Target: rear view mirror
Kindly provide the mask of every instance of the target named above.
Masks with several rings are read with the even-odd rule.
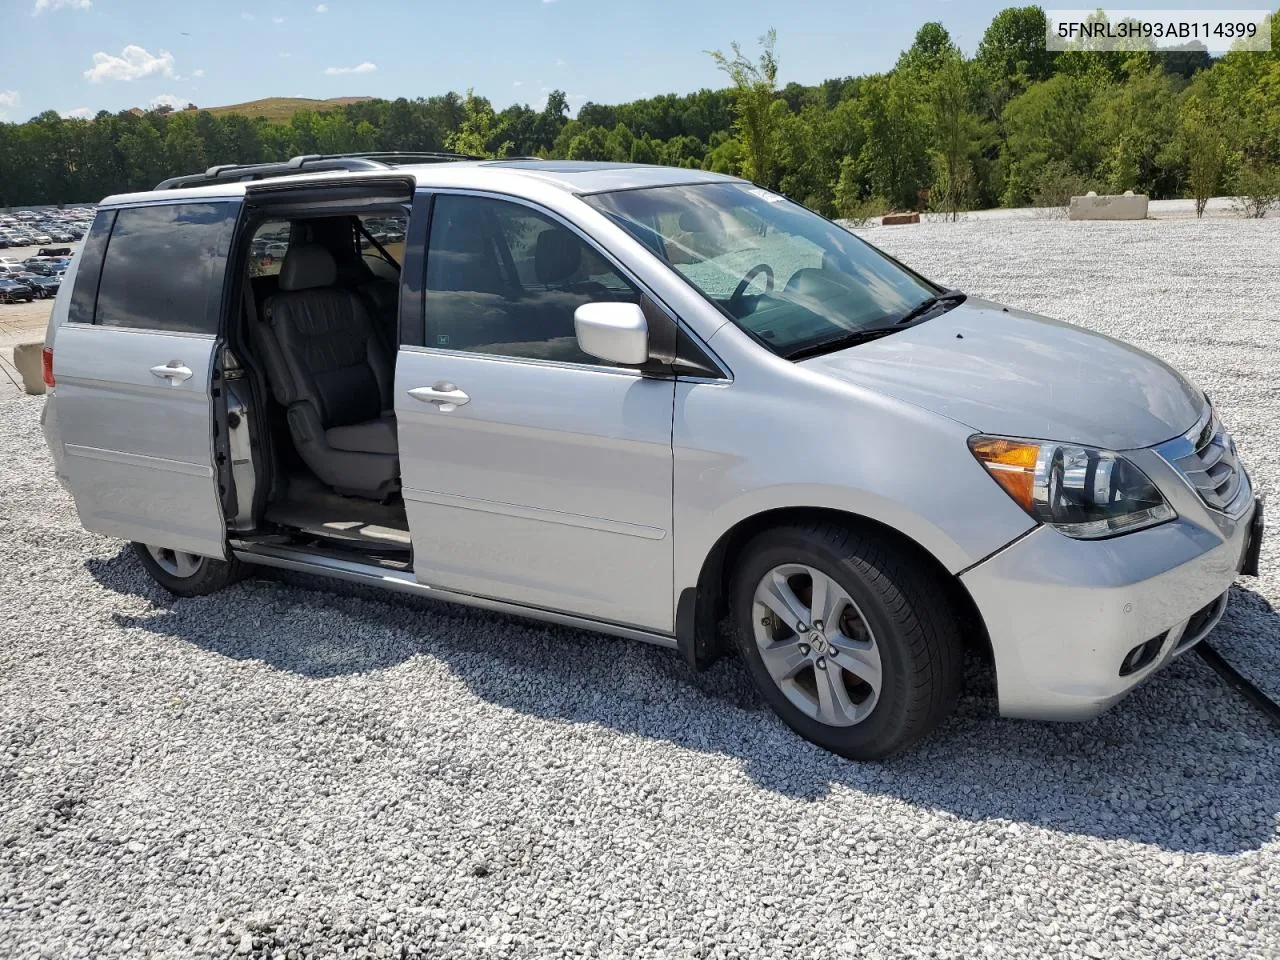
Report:
[[[647,321],[641,308],[637,304],[622,302],[601,302],[582,305],[576,309],[574,316],[576,337],[580,349],[587,354],[612,363],[631,366],[643,364],[649,359]]]

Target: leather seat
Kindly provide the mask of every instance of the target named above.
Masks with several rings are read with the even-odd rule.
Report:
[[[381,500],[400,489],[400,475],[395,418],[391,412],[395,362],[363,299],[355,292],[334,286],[337,275],[334,257],[321,245],[301,245],[288,250],[279,277],[279,292],[267,300],[256,335],[274,397],[286,410],[290,434],[302,459],[318,478],[341,494]]]

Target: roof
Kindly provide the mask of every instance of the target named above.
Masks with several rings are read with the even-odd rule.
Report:
[[[621,163],[522,159],[518,160],[476,160],[404,165],[373,171],[321,171],[254,181],[228,181],[202,186],[184,187],[109,196],[99,206],[114,206],[161,200],[168,202],[186,199],[223,199],[242,198],[248,193],[268,187],[272,189],[294,183],[328,183],[365,180],[412,179],[417,187],[504,189],[518,193],[521,181],[538,181],[578,195],[677,184],[732,181],[737,178],[695,169]]]

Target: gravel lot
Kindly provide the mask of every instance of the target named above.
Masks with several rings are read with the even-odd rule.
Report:
[[[51,472],[36,423],[41,399],[0,399],[0,956],[106,956],[867,957],[1280,957],[1280,736],[1194,657],[1184,658],[1097,722],[1064,726],[998,720],[990,680],[976,663],[957,716],[921,749],[890,765],[850,764],[802,743],[764,710],[735,661],[693,678],[672,652],[298,578],[254,578],[215,598],[175,600],[153,585],[121,543],[84,534]],[[1121,224],[981,221],[871,230],[872,239],[938,281],[1125,337],[1183,367],[1213,394],[1263,490],[1280,495],[1280,321],[1280,220]],[[1273,534],[1263,554],[1266,577],[1242,582],[1214,642],[1231,661],[1280,696],[1280,534]]]

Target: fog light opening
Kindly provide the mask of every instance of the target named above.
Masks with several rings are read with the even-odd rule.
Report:
[[[1168,634],[1165,632],[1136,646],[1127,654],[1122,662],[1119,673],[1120,676],[1128,676],[1142,669],[1152,663],[1158,655]]]

